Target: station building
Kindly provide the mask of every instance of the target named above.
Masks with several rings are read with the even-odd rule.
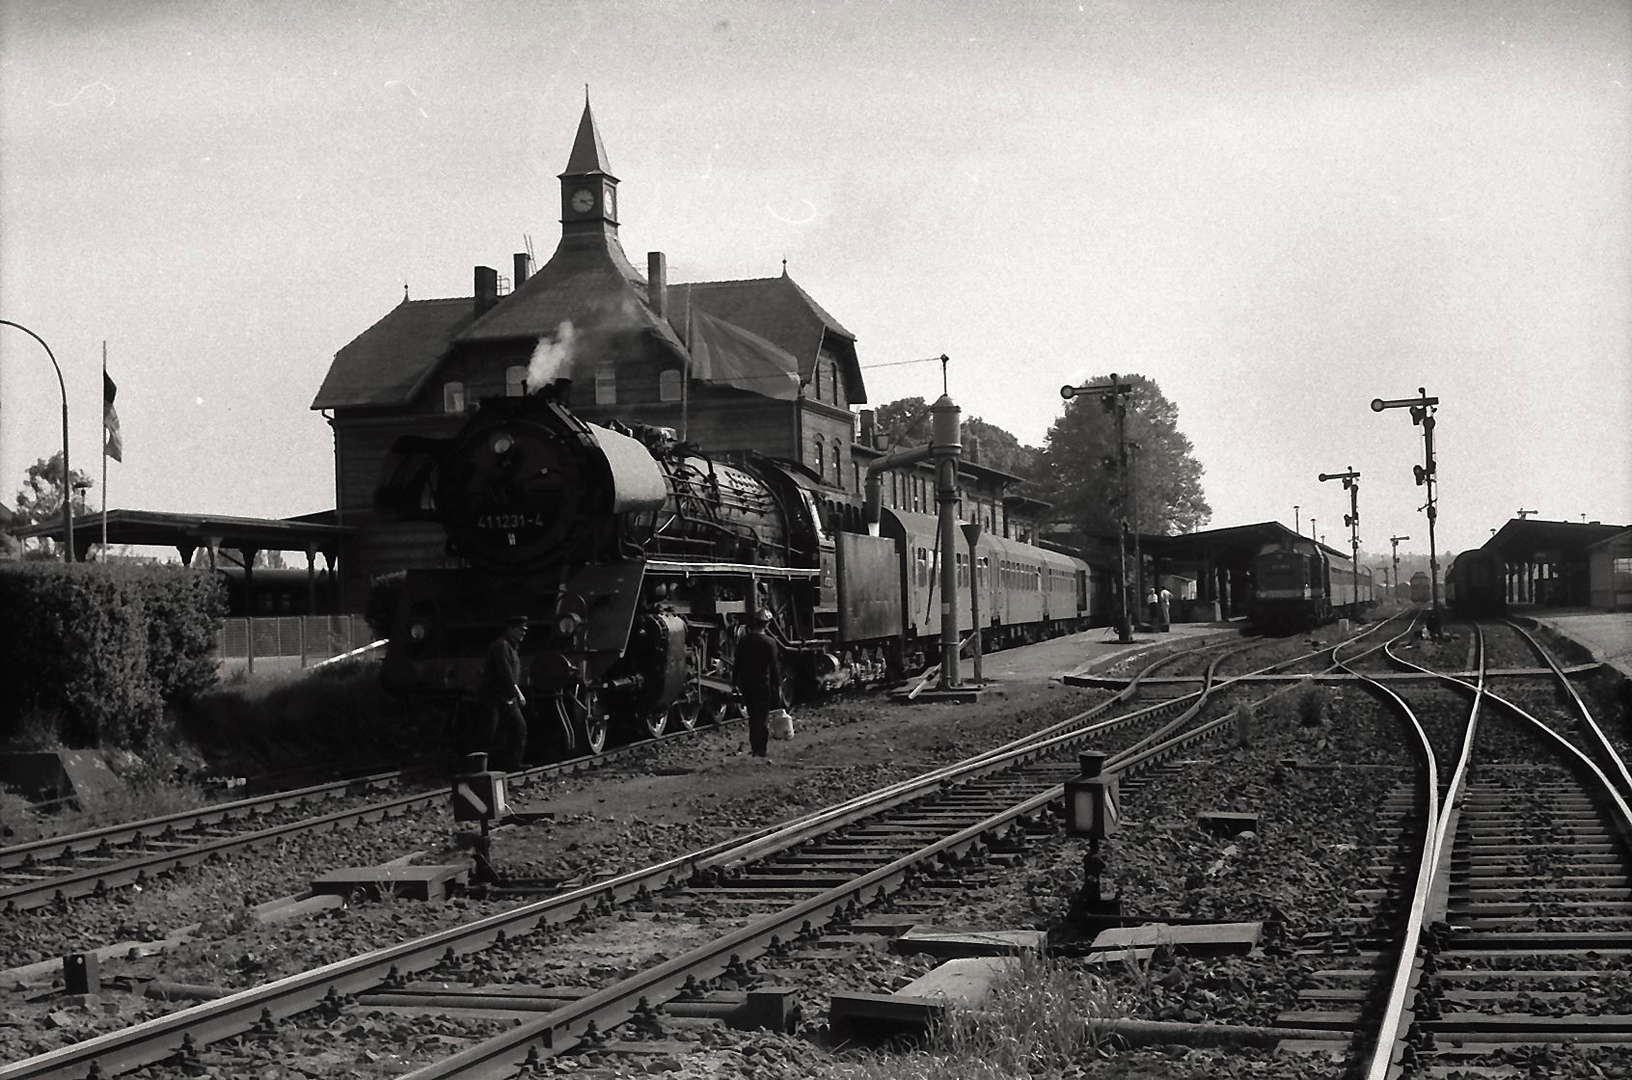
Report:
[[[665,427],[709,453],[757,452],[802,468],[837,528],[860,528],[859,501],[866,465],[884,452],[886,440],[856,408],[868,402],[854,335],[788,275],[733,280],[685,282],[670,280],[664,253],[649,253],[643,275],[626,256],[618,233],[625,204],[587,100],[557,193],[562,235],[552,257],[535,270],[528,254],[515,254],[508,280],[491,267],[476,266],[471,296],[403,301],[338,351],[310,408],[326,412],[335,435],[336,525],[345,530],[340,566],[345,610],[362,611],[370,582],[383,572],[443,564],[445,536],[433,522],[391,520],[373,505],[392,447],[404,436],[448,437],[458,430],[483,397],[525,394],[561,379],[570,379],[570,407],[590,423],[638,422]],[[1017,492],[1021,479],[975,461],[960,466],[964,516],[1001,536],[1030,540],[1047,506]],[[933,469],[927,462],[885,478],[884,505],[933,514]]]

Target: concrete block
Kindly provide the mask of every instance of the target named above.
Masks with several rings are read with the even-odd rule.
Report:
[[[1197,819],[1198,827],[1216,836],[1234,836],[1246,831],[1258,831],[1259,827],[1257,815],[1253,813],[1213,810],[1200,812]]]
[[[311,887],[314,894],[348,897],[360,889],[372,898],[378,898],[388,893],[402,898],[439,901],[447,897],[453,885],[468,880],[470,869],[464,866],[442,865],[410,866],[389,865],[385,866],[342,868],[331,871],[314,880]]]
[[[977,1008],[987,1000],[993,986],[1019,962],[1012,956],[952,959],[895,993],[886,995],[866,993],[834,993],[830,1000],[829,1027],[833,1040],[871,1042],[894,1038],[918,1039],[934,1024],[942,1020],[951,1006]]]
[[[1091,947],[1092,951],[1168,948],[1179,954],[1199,956],[1243,955],[1251,952],[1262,937],[1262,922],[1245,922],[1189,925],[1148,924],[1132,927],[1118,927],[1105,930],[1096,936]]]
[[[893,951],[905,953],[922,953],[942,958],[987,957],[1009,955],[1021,952],[1040,951],[1046,943],[1046,932],[1038,930],[1007,930],[985,931],[915,926],[893,939]]]

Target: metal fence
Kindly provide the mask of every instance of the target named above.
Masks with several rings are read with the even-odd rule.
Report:
[[[246,665],[251,672],[259,665],[270,668],[306,667],[366,646],[373,640],[372,632],[363,616],[336,615],[328,616],[228,618],[216,638],[216,653],[224,665]]]

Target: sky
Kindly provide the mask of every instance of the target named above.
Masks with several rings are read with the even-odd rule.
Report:
[[[944,353],[950,394],[964,410],[1039,446],[1063,409],[1058,387],[1131,370],[1157,381],[1194,446],[1215,528],[1277,519],[1347,548],[1347,493],[1318,473],[1359,470],[1362,547],[1426,551],[1421,434],[1404,410],[1372,413],[1370,400],[1438,396],[1439,552],[1477,546],[1522,507],[1545,519],[1632,524],[1632,7],[1623,2],[1343,2],[825,3],[589,2],[0,0],[0,315],[41,335],[61,365],[69,399],[71,465],[92,475],[100,506],[101,348],[116,384],[125,460],[107,465],[110,507],[284,517],[333,507],[332,433],[310,405],[335,353],[403,299],[470,295],[473,265],[508,266],[529,243],[542,262],[559,239],[558,185],[588,90],[619,191],[622,243],[637,267],[653,249],[668,253],[670,282],[790,275],[856,337],[870,402],[940,394]],[[29,466],[61,448],[61,396],[45,351],[24,333],[0,326],[0,501],[11,504]]]

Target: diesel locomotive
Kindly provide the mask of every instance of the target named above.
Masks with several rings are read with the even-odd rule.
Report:
[[[1270,540],[1260,547],[1252,559],[1253,594],[1249,614],[1253,624],[1269,632],[1289,632],[1360,614],[1371,607],[1374,600],[1371,570],[1354,564],[1353,560],[1332,552],[1308,538]]]
[[[784,651],[784,697],[791,701],[814,692],[899,676],[935,653],[940,626],[938,521],[926,515],[883,511],[877,535],[839,531],[836,522],[858,517],[824,512],[840,494],[799,469],[752,453],[717,458],[676,440],[671,429],[587,423],[570,408],[570,384],[562,380],[530,395],[488,399],[452,438],[405,437],[394,447],[376,502],[383,514],[438,522],[447,536],[443,567],[408,570],[400,586],[382,675],[388,687],[403,693],[460,697],[475,692],[486,650],[509,616],[527,615],[534,629],[522,647],[523,689],[533,709],[552,711],[572,732],[578,749],[599,753],[610,737],[639,738],[720,718],[731,703],[731,663],[744,621],[763,608]],[[1089,566],[1078,558],[987,535],[956,565],[961,632],[970,631],[969,591],[978,587],[984,636],[994,646],[1084,628],[1091,620]]]

